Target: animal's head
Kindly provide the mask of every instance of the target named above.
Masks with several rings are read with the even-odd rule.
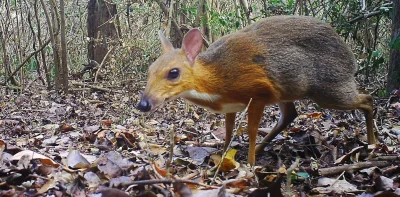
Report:
[[[155,109],[163,103],[167,101],[175,98],[180,94],[186,91],[190,90],[193,79],[193,71],[192,67],[198,54],[200,53],[203,45],[203,40],[201,33],[198,29],[191,29],[184,37],[182,44],[182,48],[174,48],[169,40],[165,37],[160,30],[159,36],[161,41],[163,54],[149,67],[147,85],[137,108],[144,113]]]

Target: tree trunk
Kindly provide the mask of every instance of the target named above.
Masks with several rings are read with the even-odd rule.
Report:
[[[62,72],[61,69],[60,47],[60,38],[59,34],[60,30],[60,19],[58,10],[58,6],[57,6],[55,1],[50,1],[51,6],[49,6],[49,9],[51,13],[51,22],[49,22],[50,18],[48,19],[49,29],[49,30],[51,34],[50,36],[52,44],[53,54],[54,69],[57,77],[55,79],[55,87],[58,91],[62,88],[61,83],[61,78],[58,77],[58,73]],[[44,9],[44,2],[45,1],[41,0],[41,3]]]
[[[175,36],[175,39],[172,40],[172,43],[174,47],[178,47],[179,48],[181,44],[181,40],[182,41],[184,36],[179,25],[177,21],[174,17],[170,18],[169,17],[171,24],[171,29],[174,29],[174,33],[173,36]],[[160,0],[156,0],[157,3],[160,7],[165,17],[168,17],[169,15],[169,11],[165,4],[165,3]]]
[[[251,13],[251,9],[250,11],[249,5],[247,1],[248,0],[240,0],[240,4],[241,4],[243,9],[246,16],[247,21],[247,25],[251,24],[252,23],[250,15]]]
[[[387,93],[388,95],[393,91],[397,89],[398,91],[400,88],[400,49],[397,47],[392,47],[390,55],[389,64],[388,80],[387,85]],[[395,39],[400,39],[400,0],[393,0],[393,10],[392,31],[392,41],[397,40]]]
[[[207,4],[208,4],[207,0],[201,0],[199,1],[198,10],[198,14],[196,17],[196,26],[200,26],[204,37],[208,43],[211,43],[210,34],[210,29],[208,21],[209,20],[207,10]]]
[[[237,19],[238,18],[240,19],[238,20],[240,25],[239,24],[240,28],[243,28],[243,25],[241,20],[242,18],[240,10],[241,8],[239,2],[239,0],[234,0],[236,15]]]
[[[117,14],[116,4],[112,3],[108,1],[100,0],[89,0],[88,5],[88,11],[87,26],[88,36],[90,39],[88,46],[88,55],[89,61],[94,60],[99,64],[102,62],[110,47],[111,46],[115,46],[119,44],[120,28],[115,24],[119,24]],[[95,73],[94,71],[90,73]],[[95,71],[96,69],[92,70]]]
[[[56,11],[56,7],[53,2],[49,7],[50,12],[51,12],[52,19],[51,21],[50,16],[47,10],[46,5],[44,2],[44,0],[40,0],[41,5],[45,15],[46,20],[50,34],[51,43],[53,51],[53,60],[54,68],[58,69],[59,67],[59,63],[58,46],[57,41],[59,30],[58,26],[59,22],[55,22],[59,19],[57,15],[56,17],[57,9]],[[50,90],[51,86],[51,74],[49,70],[45,70],[46,77],[48,85],[48,89]]]
[[[45,72],[46,78],[47,83],[44,82],[43,77],[41,74],[41,70],[39,64],[40,66],[39,60],[37,63],[37,71],[39,76],[38,76],[43,83],[43,85],[47,85],[47,88],[50,89],[50,75],[48,71],[46,61],[46,57],[45,50],[42,50],[41,52],[42,64],[44,65],[42,65]],[[34,3],[34,8],[35,18],[37,22],[37,35],[39,46],[40,49],[43,45],[43,42],[41,38],[41,34],[40,21],[38,14],[38,0],[35,0]]]
[[[58,73],[59,78],[60,76],[61,88],[64,91],[62,92],[68,93],[68,75],[67,56],[66,42],[65,31],[65,14],[64,9],[65,11],[64,4],[64,0],[60,0],[60,26],[61,30],[60,34],[61,46],[61,62],[60,73]]]

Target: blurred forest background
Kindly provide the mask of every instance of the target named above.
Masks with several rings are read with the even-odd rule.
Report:
[[[139,0],[0,0],[0,195],[30,192],[30,197],[46,193],[55,196],[82,196],[93,193],[92,189],[104,185],[125,190],[136,196],[146,188],[131,181],[138,180],[163,181],[170,173],[177,177],[190,177],[197,182],[221,186],[222,181],[246,175],[235,187],[244,195],[251,191],[255,191],[255,196],[265,196],[264,184],[260,191],[250,189],[258,180],[265,181],[288,166],[286,196],[290,196],[292,177],[312,177],[294,184],[293,191],[308,193],[316,184],[308,182],[323,170],[327,173],[316,176],[322,180],[337,173],[342,175],[328,180],[333,182],[323,184],[321,191],[331,192],[332,185],[341,182],[337,194],[341,196],[354,192],[399,191],[398,180],[400,170],[398,151],[400,135],[400,0]],[[161,54],[158,31],[162,29],[175,47],[179,47],[186,32],[192,28],[201,28],[205,42],[205,48],[222,36],[236,31],[263,18],[275,15],[304,15],[313,16],[330,24],[352,49],[358,63],[357,79],[361,92],[374,96],[374,126],[385,146],[376,146],[367,154],[362,155],[366,146],[361,142],[366,140],[360,131],[365,130],[365,122],[355,113],[333,113],[321,110],[309,102],[295,102],[299,116],[284,134],[268,145],[263,155],[259,155],[257,161],[265,167],[257,177],[245,170],[220,169],[225,173],[214,173],[215,165],[229,157],[229,167],[235,167],[247,159],[247,151],[235,151],[247,149],[244,112],[238,118],[237,136],[231,145],[234,149],[226,158],[210,156],[215,150],[221,150],[225,130],[223,116],[210,113],[206,110],[187,105],[177,100],[157,110],[149,116],[145,116],[134,107],[138,101],[147,79],[147,68]],[[279,107],[273,106],[266,109],[258,134],[265,135],[279,119]],[[151,181],[152,192],[169,196],[171,188],[159,186]],[[41,160],[39,166],[33,153],[38,153],[54,160],[50,169],[47,160]],[[282,178],[277,178],[272,191],[280,191]],[[374,175],[365,172],[357,173],[358,168],[373,168]],[[368,166],[352,168],[366,157]],[[351,160],[355,165],[349,165],[346,174],[341,165]],[[299,175],[293,176],[296,165],[301,165]],[[371,166],[389,167],[381,171]],[[163,176],[152,176],[156,170]],[[370,189],[376,185],[386,188]],[[111,193],[107,196],[125,196]],[[201,158],[193,161],[194,155]]]
[[[385,96],[398,87],[400,75],[399,61],[400,27],[399,0],[372,0],[228,0],[201,0],[195,1],[173,0],[130,0],[91,0],[87,1],[75,0],[0,0],[0,76],[1,94],[8,94],[12,91],[19,92],[36,90],[59,91],[79,91],[83,86],[107,91],[123,87],[141,89],[146,79],[146,68],[159,56],[160,44],[157,34],[159,30],[165,30],[165,34],[171,39],[175,46],[179,47],[184,34],[191,28],[198,27],[202,30],[206,43],[210,44],[222,36],[238,30],[265,17],[276,15],[307,15],[316,17],[331,24],[353,50],[359,65],[357,77],[362,87],[375,96]]]

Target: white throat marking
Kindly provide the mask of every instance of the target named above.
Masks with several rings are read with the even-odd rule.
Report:
[[[221,95],[215,94],[210,94],[196,91],[196,90],[193,89],[188,91],[183,92],[178,95],[179,97],[203,100],[203,101],[214,102],[220,98],[221,98]]]

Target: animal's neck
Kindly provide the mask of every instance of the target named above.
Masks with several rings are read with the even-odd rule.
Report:
[[[212,66],[203,66],[201,60],[197,60],[193,66],[192,75],[193,76],[189,90],[184,92],[181,97],[192,101],[196,100],[200,100],[206,102],[214,102],[223,96],[221,94],[223,91],[221,86],[223,83]]]
[[[211,94],[217,94],[222,91],[221,90],[221,86],[223,83],[222,79],[218,76],[218,72],[219,71],[215,70],[215,66],[211,65],[204,66],[201,60],[197,60],[194,66],[193,67],[193,79],[196,81],[193,81],[193,89],[199,92]]]

